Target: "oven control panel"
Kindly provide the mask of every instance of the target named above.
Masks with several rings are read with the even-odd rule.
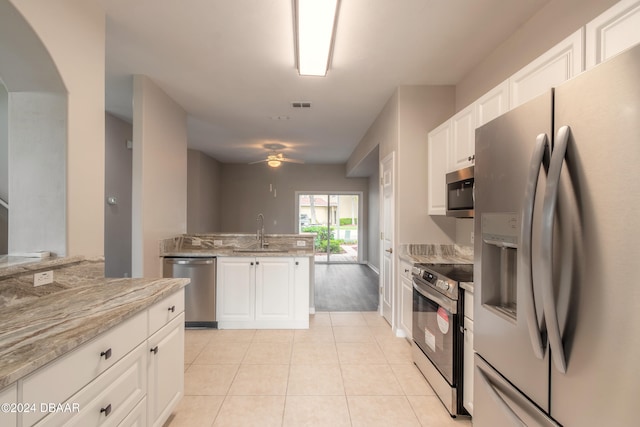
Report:
[[[425,266],[418,265],[413,267],[412,272],[413,275],[425,282],[442,293],[453,299],[457,299],[457,288],[458,284],[456,281],[434,271]]]

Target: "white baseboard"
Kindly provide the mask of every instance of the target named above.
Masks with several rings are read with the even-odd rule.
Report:
[[[378,268],[377,268],[373,265],[367,262],[366,265],[377,274],[379,275],[380,273]]]

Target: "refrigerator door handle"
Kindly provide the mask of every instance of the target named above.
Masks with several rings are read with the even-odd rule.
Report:
[[[557,370],[566,374],[566,360],[557,313],[553,282],[553,248],[554,220],[558,196],[562,166],[564,162],[570,131],[569,126],[563,126],[558,131],[550,163],[544,199],[542,218],[541,259],[540,268],[541,274],[543,305],[552,357]]]
[[[542,337],[538,320],[538,311],[535,304],[535,286],[532,274],[532,233],[533,217],[539,173],[544,163],[545,154],[548,156],[549,144],[547,135],[543,133],[537,136],[533,153],[530,162],[522,212],[520,239],[520,247],[518,253],[518,270],[521,274],[520,278],[524,283],[524,287],[527,291],[524,296],[525,310],[530,339],[534,354],[539,360],[544,357],[545,348],[542,341]]]
[[[495,388],[484,372],[478,367],[477,371],[486,389],[491,397],[511,420],[513,422],[513,426],[528,427],[524,422],[509,406],[496,390]]]

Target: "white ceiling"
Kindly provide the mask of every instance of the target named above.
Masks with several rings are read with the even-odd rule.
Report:
[[[124,118],[131,118],[132,74],[144,74],[151,78],[188,113],[189,147],[200,150],[223,162],[251,162],[266,156],[265,144],[279,143],[285,145],[284,154],[311,163],[344,163],[396,88],[401,85],[436,85],[455,84],[549,0],[341,0],[332,64],[326,77],[300,77],[295,68],[292,8],[291,0],[101,0],[107,13],[106,97],[107,111]],[[292,109],[291,101],[310,101],[313,107],[304,110]],[[289,120],[273,119],[285,115]]]

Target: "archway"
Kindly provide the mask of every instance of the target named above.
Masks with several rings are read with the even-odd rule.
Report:
[[[9,253],[28,253],[40,251],[49,251],[58,255],[66,255],[66,152],[67,130],[67,93],[61,77],[48,51],[28,23],[8,0],[0,0],[0,81],[6,89],[6,96],[0,98],[5,108],[0,108],[0,135],[5,138],[6,145],[0,144],[0,191],[5,190],[2,198],[8,206],[8,224],[7,249]]]

